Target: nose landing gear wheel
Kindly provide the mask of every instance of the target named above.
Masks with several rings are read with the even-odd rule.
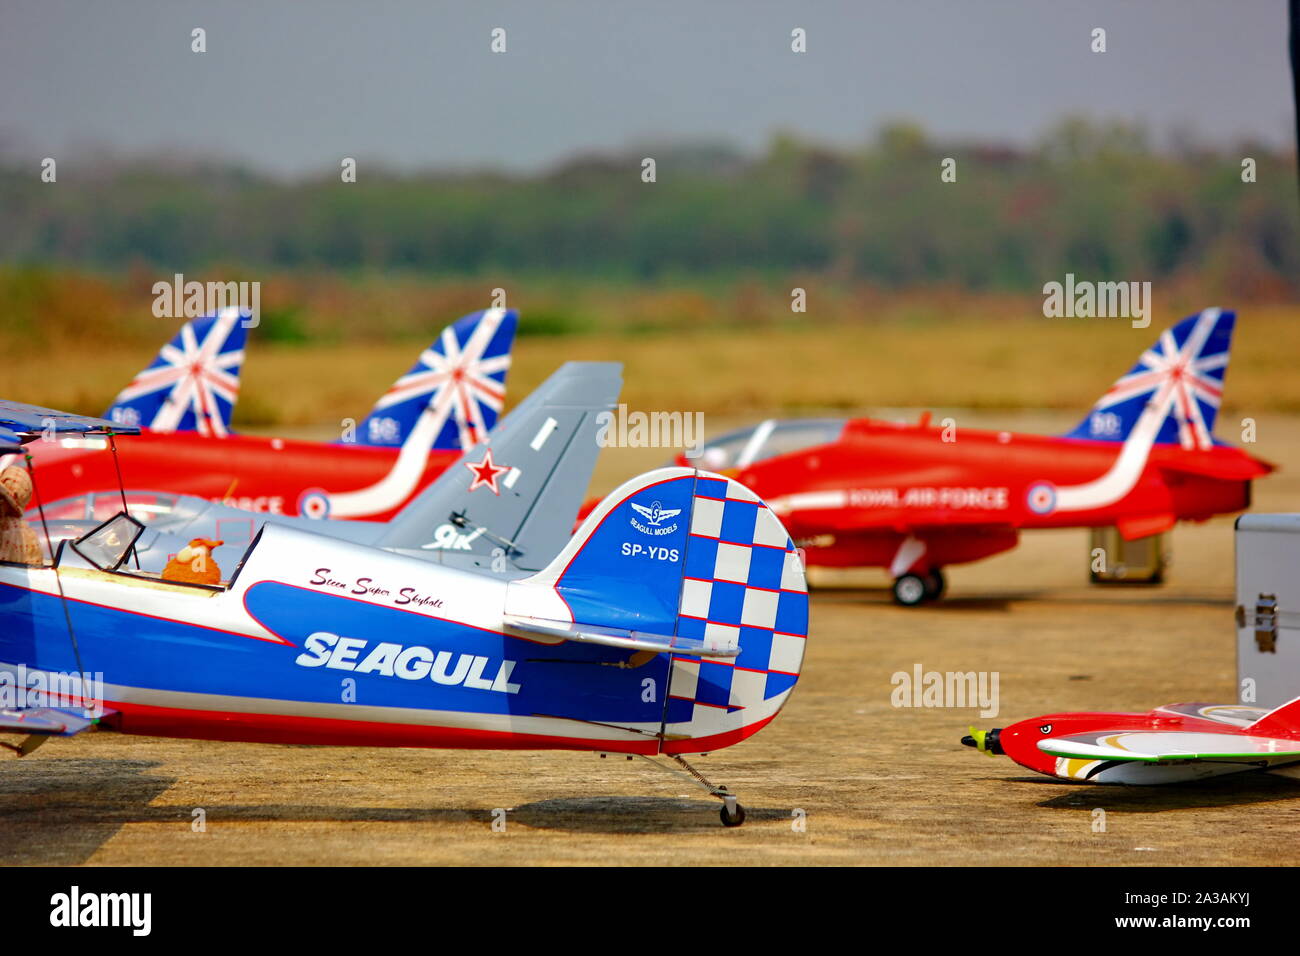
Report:
[[[918,575],[910,573],[901,576],[894,580],[892,591],[895,602],[903,606],[910,607],[917,606],[927,599],[930,584]]]

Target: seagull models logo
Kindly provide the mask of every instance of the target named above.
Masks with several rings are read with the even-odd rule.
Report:
[[[665,509],[657,499],[648,507],[634,502],[630,504],[634,511],[645,519],[645,524],[640,523],[635,517],[630,518],[630,522],[633,528],[644,534],[655,536],[662,536],[674,533],[678,526],[676,522],[666,525],[662,523],[681,514],[681,509]]]

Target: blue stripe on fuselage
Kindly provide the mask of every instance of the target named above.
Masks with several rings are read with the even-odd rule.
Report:
[[[74,601],[68,603],[86,671],[102,673],[106,683],[149,689],[334,704],[344,703],[477,713],[557,716],[604,723],[659,722],[668,664],[665,654],[634,670],[602,665],[627,660],[628,651],[571,642],[548,646],[423,615],[275,582],[262,582],[251,586],[244,597],[248,612],[266,628],[292,644],[284,645],[190,624]],[[0,660],[48,670],[76,671],[59,597],[9,587],[1,588]],[[391,665],[399,650],[426,648],[408,655],[408,673],[443,652],[441,675],[462,678],[457,684],[436,683],[429,675],[411,680],[396,675]],[[309,636],[321,632],[352,640],[333,665],[303,666],[321,655],[307,648]],[[376,670],[366,673],[356,669],[370,658]],[[355,680],[355,694],[346,695],[348,678]],[[482,688],[494,682],[515,692]],[[468,686],[477,674],[478,686]]]

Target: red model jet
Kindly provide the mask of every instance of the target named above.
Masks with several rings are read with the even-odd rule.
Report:
[[[1044,715],[991,731],[972,730],[961,742],[985,753],[1010,756],[1017,764],[1047,775],[1080,782],[1136,784],[1173,783],[1253,770],[1267,770],[1300,763],[1300,699],[1295,699],[1273,711],[1241,705],[1170,704],[1146,713],[1112,713],[1090,712]]]
[[[111,455],[95,454],[108,440],[70,435],[28,445],[40,475],[38,490],[49,518],[85,518],[86,493],[94,495],[94,518],[121,510],[121,487],[151,489],[145,497],[168,493],[198,495],[255,512],[325,518],[387,520],[493,427],[504,400],[505,380],[518,319],[514,310],[490,309],[466,316],[444,330],[408,373],[397,380],[364,420],[335,444],[230,434],[230,414],[236,397],[245,331],[236,311],[188,323],[119,396],[104,417],[143,432],[119,447],[120,478]],[[133,514],[149,514],[149,500],[128,502]],[[62,515],[58,507],[63,498],[79,513]]]
[[[1116,526],[1127,540],[1169,530],[1177,520],[1202,520],[1248,507],[1251,480],[1271,472],[1272,466],[1215,439],[1212,434],[1228,361],[1235,314],[1212,308],[1178,323],[1142,354],[1137,364],[1106,392],[1079,426],[1063,437],[932,427],[927,414],[918,424],[904,425],[869,419],[772,421],[711,441],[696,462],[736,477],[771,504],[804,550],[808,566],[889,568],[896,601],[909,607],[942,595],[942,566],[976,560],[1013,548],[1022,529]]]

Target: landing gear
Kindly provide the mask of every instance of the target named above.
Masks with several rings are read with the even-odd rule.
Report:
[[[919,575],[909,573],[896,578],[893,584],[893,596],[896,603],[906,607],[913,607],[919,605],[928,598],[929,583]]]
[[[668,755],[681,769],[664,764],[653,758],[645,755],[637,755],[659,769],[681,776],[722,800],[723,805],[720,809],[720,819],[725,827],[738,827],[744,823],[746,816],[745,808],[739,804],[737,797],[724,786],[714,785],[681,757],[676,755]]]
[[[725,793],[722,798],[724,802],[720,810],[720,818],[725,827],[737,827],[745,822],[745,809],[737,801],[735,796]]]
[[[926,598],[929,600],[936,600],[943,596],[946,589],[946,581],[940,568],[933,568],[926,577],[928,586]]]
[[[895,602],[902,606],[911,607],[917,606],[926,601],[936,600],[942,596],[946,588],[946,581],[940,569],[934,568],[924,574],[907,573],[895,579],[892,590]]]

